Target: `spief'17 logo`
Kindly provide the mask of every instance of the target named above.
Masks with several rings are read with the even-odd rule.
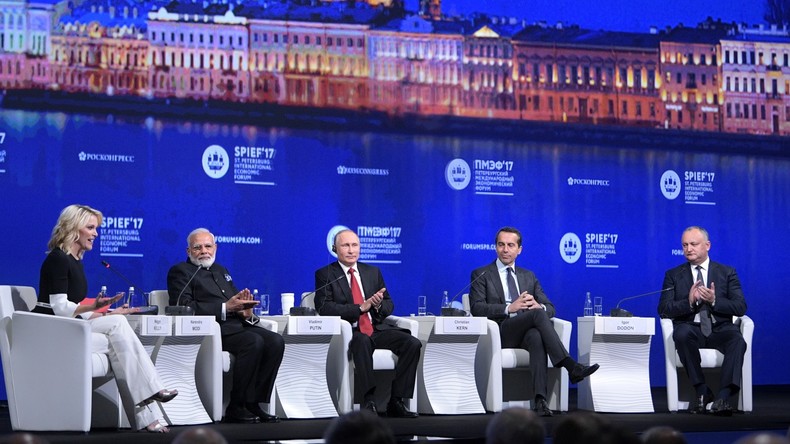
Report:
[[[580,239],[574,232],[568,232],[561,238],[559,248],[560,254],[563,260],[567,263],[572,264],[578,261],[581,256],[582,248]]]
[[[204,171],[208,176],[214,179],[222,178],[227,172],[229,168],[230,160],[228,155],[225,149],[219,145],[212,145],[205,149],[202,158],[202,163]]]
[[[445,170],[445,178],[449,187],[455,190],[463,190],[468,186],[471,180],[471,169],[468,163],[464,160],[460,158],[456,158],[448,163]]]
[[[669,200],[673,200],[678,197],[681,191],[681,187],[680,178],[676,172],[672,170],[666,170],[662,175],[660,181],[660,187],[661,191],[665,198]]]

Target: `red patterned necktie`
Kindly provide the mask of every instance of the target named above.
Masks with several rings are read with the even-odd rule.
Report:
[[[348,272],[350,275],[350,283],[351,291],[354,303],[360,305],[365,302],[354,274],[354,269],[350,268]],[[366,335],[371,336],[373,332],[372,324],[368,313],[361,313],[358,322],[359,330]]]

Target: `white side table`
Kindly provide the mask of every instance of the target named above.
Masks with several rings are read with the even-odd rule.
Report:
[[[633,413],[655,412],[650,389],[649,362],[651,337],[655,334],[655,318],[633,317],[598,317],[578,317],[578,340],[579,362],[585,365],[596,363],[600,364],[600,369],[578,384],[578,408],[600,412]]]
[[[485,413],[475,382],[475,356],[480,335],[487,335],[486,319],[477,317],[449,317],[420,316],[411,318],[420,322],[419,336],[424,345],[421,351],[421,361],[418,372],[418,413],[437,414],[472,414]]]

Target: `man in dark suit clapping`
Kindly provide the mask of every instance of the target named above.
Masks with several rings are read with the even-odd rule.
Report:
[[[497,261],[475,270],[471,274],[472,283],[470,293],[471,313],[475,316],[485,316],[499,323],[503,348],[522,348],[530,352],[530,365],[535,401],[532,407],[541,416],[553,416],[546,400],[548,356],[554,366],[567,368],[572,383],[578,383],[598,369],[598,363],[588,367],[578,363],[570,357],[557,334],[550,320],[555,314],[555,308],[544,292],[533,271],[515,266],[515,260],[522,251],[522,235],[515,227],[503,227],[496,234]]]
[[[398,356],[387,412],[387,416],[411,418],[418,415],[405,407],[404,399],[413,397],[417,367],[420,355],[421,343],[407,331],[383,322],[386,317],[393,313],[394,305],[386,288],[380,269],[370,265],[359,263],[360,243],[358,236],[352,230],[342,230],[334,238],[333,250],[339,259],[315,272],[315,287],[320,289],[315,294],[315,305],[321,315],[339,316],[353,325],[353,335],[349,348],[364,395],[362,407],[376,413],[375,392],[376,388],[373,373],[373,351],[378,348],[389,349]]]
[[[708,233],[704,228],[692,226],[683,231],[681,240],[684,254],[688,262],[665,272],[662,288],[672,288],[663,293],[658,306],[659,316],[673,319],[673,339],[681,361],[696,391],[696,396],[689,408],[689,413],[705,413],[707,404],[714,400],[713,393],[707,385],[701,367],[700,348],[715,348],[724,355],[721,378],[721,388],[711,408],[713,414],[719,416],[729,416],[734,412],[727,399],[740,391],[743,361],[747,346],[738,326],[733,323],[733,316],[743,316],[746,312],[746,303],[735,268],[711,261],[708,254],[711,245]]]

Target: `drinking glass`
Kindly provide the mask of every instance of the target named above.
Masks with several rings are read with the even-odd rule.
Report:
[[[269,314],[269,303],[270,299],[269,294],[260,294],[260,303],[258,306],[260,310],[260,315],[261,315],[265,316]]]
[[[602,297],[599,297],[599,296],[594,298],[594,315],[597,316],[602,316]]]
[[[418,295],[418,316],[425,316],[427,313],[427,296],[420,295],[419,297]]]

